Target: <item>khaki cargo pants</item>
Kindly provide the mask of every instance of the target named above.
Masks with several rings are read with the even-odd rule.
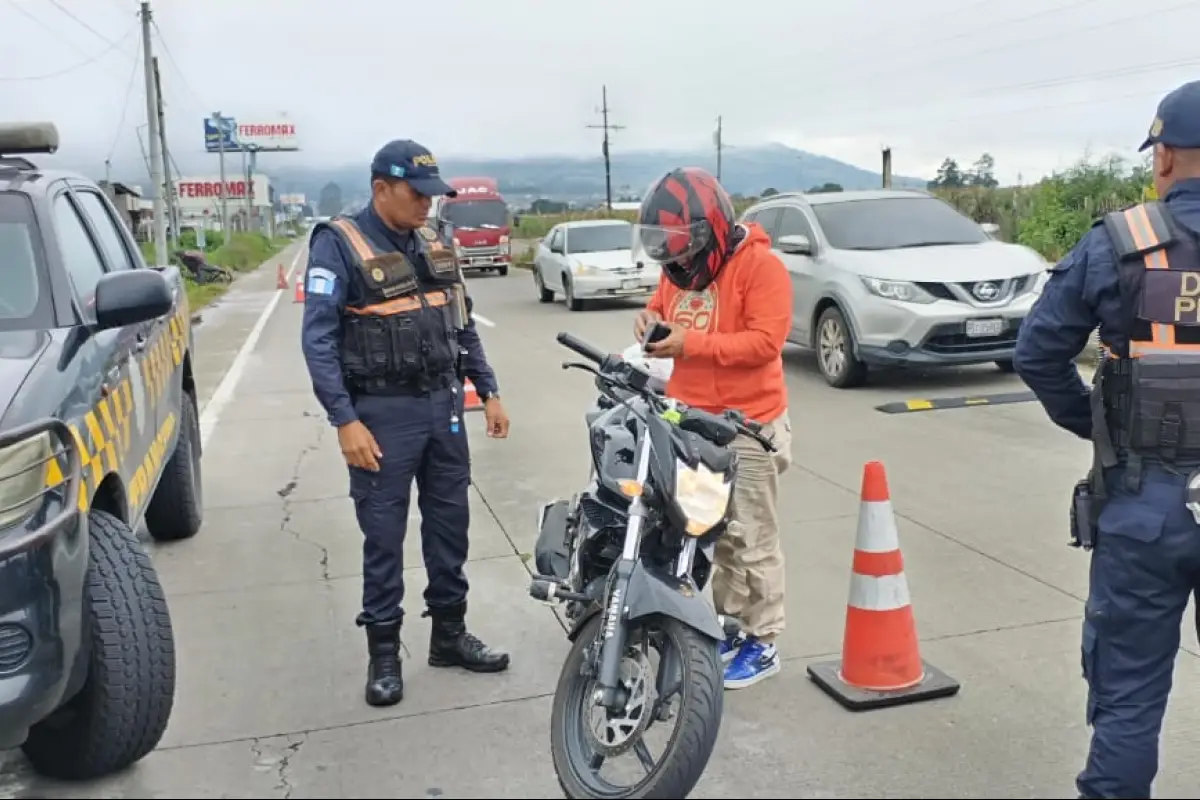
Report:
[[[732,444],[739,454],[739,468],[732,501],[732,518],[727,531],[716,544],[714,572],[712,583],[714,603],[717,612],[740,620],[744,632],[769,643],[785,628],[784,592],[785,588],[784,560],[781,545],[778,499],[779,477],[791,464],[791,426],[786,409],[781,416],[764,427],[763,434],[773,439],[777,452],[766,452],[759,443],[747,436],[738,436]]]

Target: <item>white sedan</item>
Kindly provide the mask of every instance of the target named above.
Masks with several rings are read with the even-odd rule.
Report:
[[[634,263],[632,255],[633,226],[627,221],[607,219],[570,221],[555,226],[537,245],[532,272],[539,300],[545,303],[553,302],[557,293],[561,293],[569,310],[582,311],[584,300],[593,299],[646,296],[654,292],[659,282],[660,268],[654,264]]]

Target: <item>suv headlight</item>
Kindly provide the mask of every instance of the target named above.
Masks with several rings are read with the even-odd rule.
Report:
[[[884,280],[870,277],[861,277],[862,282],[871,293],[885,299],[914,303],[926,304],[934,302],[937,298],[912,282]]]
[[[45,490],[50,462],[54,456],[50,432],[44,432],[30,438],[4,448],[0,450],[0,528],[4,528],[25,518],[36,510]]]
[[[686,534],[696,537],[702,537],[720,523],[727,513],[731,499],[732,482],[727,481],[724,474],[711,471],[702,462],[694,469],[677,458],[675,470],[675,500],[686,520]]]

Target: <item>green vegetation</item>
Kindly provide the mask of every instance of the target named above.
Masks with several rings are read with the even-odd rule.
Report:
[[[207,232],[204,250],[206,257],[211,264],[227,268],[236,274],[252,271],[294,241],[288,238],[271,238],[259,233],[234,233],[227,242],[222,234],[217,232]],[[219,283],[197,284],[185,275],[186,289],[190,307],[193,313],[213,302],[228,290],[229,285]],[[198,249],[194,232],[189,230],[181,235],[178,249],[187,250]],[[140,244],[143,257],[149,265],[155,262],[155,250],[152,242],[144,242]]]
[[[1101,215],[1144,200],[1152,182],[1148,163],[1133,164],[1114,156],[1098,159],[1084,158],[1071,167],[1029,186],[993,187],[966,184],[948,185],[932,182],[930,187],[935,193],[978,222],[990,222],[999,225],[1001,239],[1026,245],[1036,250],[1049,261],[1056,261],[1074,246]]]

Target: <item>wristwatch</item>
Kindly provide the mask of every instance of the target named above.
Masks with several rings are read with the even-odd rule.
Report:
[[[498,392],[491,392],[493,393],[480,394],[480,400],[485,403],[491,400],[500,398]]]

